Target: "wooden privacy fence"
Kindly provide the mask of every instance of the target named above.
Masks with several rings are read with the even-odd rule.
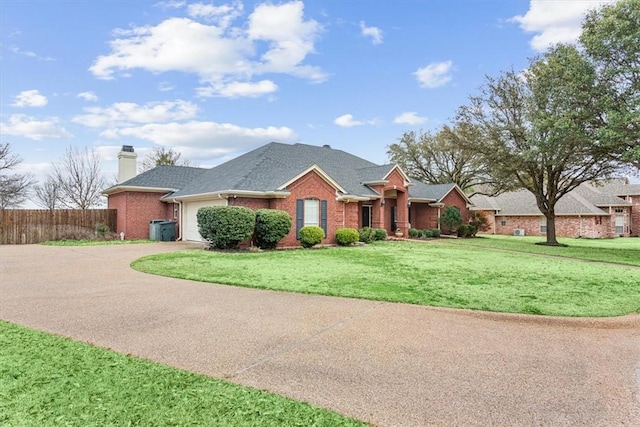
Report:
[[[117,210],[113,209],[99,209],[77,210],[67,209],[43,210],[0,209],[0,244],[29,244],[52,240],[79,238],[93,234],[97,225],[104,224],[112,231],[116,229]]]

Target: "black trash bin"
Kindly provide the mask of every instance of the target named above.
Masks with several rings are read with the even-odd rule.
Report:
[[[160,229],[159,234],[160,232],[159,241],[176,241],[176,222],[168,220],[159,223],[158,225]]]
[[[168,221],[165,219],[155,219],[150,221],[149,226],[149,239],[152,240],[157,241],[161,240],[161,225],[162,223]]]

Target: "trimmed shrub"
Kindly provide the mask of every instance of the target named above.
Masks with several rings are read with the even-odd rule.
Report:
[[[271,209],[260,209],[255,211],[255,225],[254,238],[257,246],[262,249],[274,249],[281,240],[290,232],[292,224],[292,217],[286,212],[281,210]]]
[[[300,239],[301,245],[305,248],[310,248],[321,242],[324,237],[324,231],[321,227],[315,226],[305,226],[300,229]]]
[[[433,237],[433,233],[431,229],[424,229],[426,230],[421,230],[421,237],[424,238],[429,238]]]
[[[256,216],[254,211],[245,207],[216,206],[218,207],[204,207],[199,209],[197,213],[197,220],[199,233],[212,247],[222,249],[230,249],[237,248],[239,244],[252,236],[255,228],[255,222]]]
[[[421,231],[418,229],[413,228],[409,229],[409,237],[412,238],[417,238],[421,237]]]
[[[388,239],[387,238],[387,234],[386,230],[378,228],[374,229],[374,238],[376,241],[380,241]]]
[[[431,229],[432,237],[439,238],[441,233],[439,229]]]
[[[359,230],[360,241],[367,244],[373,242],[375,239],[375,233],[373,228],[369,227],[365,227]]]
[[[447,230],[449,234],[455,233],[458,229],[463,223],[462,216],[459,209],[453,206],[446,206],[443,214],[440,219],[440,224]]]
[[[458,237],[464,238],[465,237],[469,237],[471,233],[471,226],[470,226],[467,224],[461,224],[458,228],[457,233]]]
[[[360,237],[359,233],[356,229],[350,228],[341,228],[336,231],[336,241],[338,245],[343,246],[348,246],[358,242]]]

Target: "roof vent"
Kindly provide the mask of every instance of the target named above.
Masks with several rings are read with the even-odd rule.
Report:
[[[327,144],[323,145],[323,148],[331,149],[331,146]]]
[[[133,146],[129,145],[123,145],[122,148],[122,152],[129,152],[133,153],[134,151],[134,150]]]

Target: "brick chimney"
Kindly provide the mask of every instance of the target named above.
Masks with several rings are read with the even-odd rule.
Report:
[[[128,180],[136,176],[137,174],[137,153],[134,152],[133,146],[127,145],[123,145],[121,150],[118,155],[118,184]]]

